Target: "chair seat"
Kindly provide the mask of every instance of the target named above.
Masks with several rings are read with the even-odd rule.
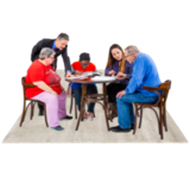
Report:
[[[141,105],[148,107],[158,107],[159,105],[160,104],[156,105],[152,104],[138,103],[135,102],[134,105],[139,106],[143,106]]]

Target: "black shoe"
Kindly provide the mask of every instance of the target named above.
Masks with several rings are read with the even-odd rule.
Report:
[[[61,120],[70,120],[74,117],[70,116],[67,115],[66,117],[58,119]]]
[[[59,125],[60,126],[53,127],[49,127],[52,129],[56,131],[61,131],[65,129]]]
[[[110,130],[114,132],[130,132],[131,130],[131,128],[123,129],[119,126],[115,126],[117,127],[111,127]]]
[[[43,110],[39,110],[39,111],[38,115],[41,116],[45,115],[44,114],[44,111]]]

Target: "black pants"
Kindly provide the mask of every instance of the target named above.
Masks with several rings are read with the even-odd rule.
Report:
[[[43,105],[42,105],[38,103],[38,107],[40,112],[42,112],[44,110]]]
[[[107,85],[107,89],[108,101],[110,103],[116,103],[116,96],[118,92],[124,90],[127,86],[128,85],[117,83],[109,83],[111,84]]]

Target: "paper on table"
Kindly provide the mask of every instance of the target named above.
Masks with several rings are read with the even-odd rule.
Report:
[[[110,81],[118,78],[114,76],[96,76],[94,77],[90,80],[97,81],[109,81],[110,79]]]
[[[73,80],[76,79],[82,79],[89,78],[87,76],[83,76],[79,75],[81,76],[69,77],[65,77],[65,79]]]

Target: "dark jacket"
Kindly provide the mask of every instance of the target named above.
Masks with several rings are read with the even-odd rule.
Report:
[[[31,61],[33,62],[40,57],[39,56],[39,55],[42,48],[47,47],[52,48],[53,44],[56,39],[43,39],[40,41],[33,47],[31,57]],[[62,50],[57,49],[55,52],[56,52],[55,57],[54,55],[55,59],[55,62],[54,63],[56,64],[52,65],[56,71],[57,63],[57,57],[60,55],[62,55],[63,60],[65,68],[65,71],[70,70],[71,70],[70,60],[67,54],[67,46],[68,48],[67,44],[66,47]]]

